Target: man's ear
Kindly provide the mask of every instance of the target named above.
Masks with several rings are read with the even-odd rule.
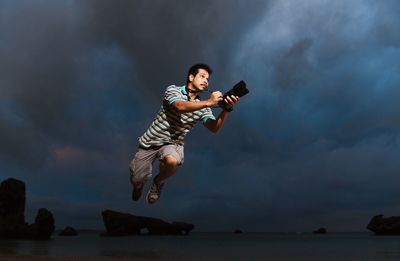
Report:
[[[190,74],[189,77],[189,82],[192,82],[194,79],[194,75]]]

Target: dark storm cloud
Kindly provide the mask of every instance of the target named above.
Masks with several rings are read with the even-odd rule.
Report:
[[[328,225],[337,230],[362,229],[370,216],[382,211],[399,212],[398,193],[394,184],[398,184],[399,116],[400,53],[399,6],[398,1],[310,1],[204,1],[200,2],[178,1],[38,1],[0,1],[0,69],[1,73],[0,154],[2,177],[13,175],[26,181],[31,204],[29,211],[33,217],[36,208],[48,204],[60,218],[59,226],[75,223],[77,227],[98,227],[101,223],[93,221],[104,208],[193,222],[199,230],[230,230],[238,227],[250,230],[312,230],[315,224]],[[210,88],[226,90],[240,79],[246,80],[251,91],[229,117],[226,127],[216,136],[199,126],[187,137],[185,163],[167,185],[161,203],[151,208],[143,202],[131,204],[127,167],[136,147],[136,139],[148,126],[159,108],[164,89],[170,84],[184,84],[187,68],[195,62],[208,62],[214,69]]]
[[[15,122],[8,121],[6,128],[2,128],[3,132],[15,129],[17,130],[1,136],[10,146],[2,146],[3,154],[10,155],[23,167],[27,161],[28,166],[42,164],[52,151],[52,144],[74,143],[79,146],[94,145],[107,143],[105,136],[110,136],[115,124],[107,122],[110,117],[114,118],[116,123],[133,114],[128,112],[126,116],[113,116],[115,108],[120,108],[129,103],[128,96],[133,92],[120,88],[132,85],[132,81],[126,76],[118,76],[116,70],[124,71],[126,65],[118,60],[118,56],[113,53],[111,47],[102,49],[102,56],[97,53],[95,48],[90,48],[80,39],[78,28],[74,22],[75,17],[70,17],[68,12],[75,12],[74,8],[64,10],[68,5],[64,3],[42,3],[36,4],[27,2],[23,4],[9,2],[3,10],[4,14],[3,19],[4,43],[2,50],[2,55],[8,62],[2,63],[4,75],[2,83],[2,89],[6,93],[5,101],[11,100],[8,109],[18,120],[19,125],[15,126]],[[111,76],[115,82],[107,81],[112,87],[98,84],[98,74],[105,74],[108,80]],[[113,98],[118,100],[117,105],[113,104],[107,105]],[[106,70],[109,63],[113,63],[111,70]],[[100,70],[93,63],[100,63]],[[36,152],[40,148],[44,153]],[[14,27],[7,26],[12,22]],[[23,131],[22,135],[17,134]],[[113,61],[113,56],[117,56]]]
[[[355,1],[331,3],[325,2],[322,9],[320,1],[306,1],[287,4],[277,1],[271,8],[263,22],[250,33],[238,57],[254,60],[253,68],[261,68],[265,70],[248,70],[249,78],[253,79],[258,91],[268,95],[262,98],[267,100],[265,107],[275,103],[279,106],[271,109],[279,112],[267,116],[272,116],[271,124],[284,124],[284,122],[294,122],[297,132],[305,131],[301,137],[310,133],[314,136],[320,132],[325,135],[350,123],[355,125],[380,113],[386,117],[390,114],[397,114],[398,106],[390,97],[397,92],[398,80],[394,73],[400,66],[387,53],[398,56],[398,52],[384,42],[374,36],[382,24],[380,17],[391,10],[393,3],[375,4],[359,1]],[[287,82],[291,80],[298,86],[302,87],[300,91],[296,89],[287,92]],[[372,108],[381,107],[383,96],[385,100],[384,111],[374,112]],[[386,30],[391,30],[393,34],[398,34],[393,27],[386,21]],[[361,133],[354,129],[356,133],[351,140],[359,139]],[[335,137],[339,139],[347,137],[347,132]],[[270,92],[266,87],[282,91],[278,92]],[[377,118],[368,123],[379,122]],[[300,47],[307,47],[307,53],[302,52],[306,49]],[[276,130],[282,132],[282,127]],[[265,108],[268,113],[270,108]],[[384,81],[386,86],[382,87]],[[303,42],[306,36],[307,41]],[[288,77],[280,76],[284,74]]]
[[[28,166],[41,164],[48,154],[46,147],[49,142],[46,136],[56,134],[62,127],[57,117],[69,118],[65,111],[68,99],[71,94],[72,64],[65,64],[65,58],[71,54],[62,42],[66,39],[65,26],[61,15],[50,3],[49,7],[54,12],[48,12],[39,6],[35,7],[26,2],[20,5],[11,1],[3,1],[1,11],[1,26],[2,38],[0,51],[2,59],[0,67],[2,74],[1,88],[3,95],[2,99],[13,117],[17,119],[12,121],[2,118],[3,125],[2,132],[6,132],[1,137],[4,143],[9,143],[9,146],[1,146],[2,154],[13,155],[14,160],[18,161],[21,166],[25,165],[25,160]]]
[[[229,163],[215,168],[215,174],[207,176],[212,180],[207,180],[204,185],[208,190],[202,189],[201,177],[195,177],[196,181],[191,187],[193,197],[182,201],[187,202],[185,211],[189,219],[201,214],[204,220],[223,219],[229,217],[229,223],[219,222],[212,224],[216,230],[219,224],[225,224],[225,230],[234,224],[247,230],[256,231],[263,227],[267,227],[274,231],[282,231],[311,230],[315,224],[325,223],[335,230],[341,230],[362,229],[369,216],[353,216],[353,221],[348,220],[346,224],[339,224],[335,222],[338,213],[344,218],[354,211],[365,214],[372,215],[385,209],[398,210],[396,184],[400,181],[397,173],[400,166],[396,160],[397,146],[392,144],[391,137],[384,136],[371,139],[352,147],[332,149],[329,141],[320,141],[297,153],[295,157],[288,157],[284,160],[276,160],[271,164],[267,155],[241,154]],[[204,175],[203,169],[195,172],[193,176],[199,176]],[[196,162],[202,162],[199,156]],[[185,197],[184,193],[176,197]],[[201,209],[210,211],[197,211]]]
[[[292,88],[295,86],[299,86],[303,85],[306,80],[310,77],[312,69],[307,57],[307,52],[310,48],[313,42],[309,39],[305,39],[298,42],[293,45],[283,56],[278,58],[276,63],[273,68],[274,68],[274,72],[275,86],[279,86],[281,88]]]
[[[262,205],[252,214],[255,221],[259,215],[266,221],[276,220],[282,225],[281,216],[291,219],[297,214],[305,221],[285,225],[294,229],[323,220],[335,226],[336,213],[351,215],[349,209],[357,208],[358,213],[372,215],[381,208],[396,212],[398,204],[390,198],[397,194],[391,183],[397,182],[395,152],[398,147],[398,122],[393,115],[399,115],[399,106],[393,97],[397,97],[399,81],[397,74],[399,67],[395,61],[400,53],[393,47],[396,43],[377,38],[375,33],[382,27],[381,16],[398,8],[393,1],[371,6],[363,1],[342,2],[329,4],[325,1],[323,9],[316,1],[286,3],[277,0],[268,11],[263,22],[247,35],[247,39],[238,53],[237,70],[247,75],[250,85],[260,95],[255,98],[256,104],[245,105],[259,118],[242,117],[241,121],[247,124],[246,131],[252,128],[262,137],[252,156],[261,158],[262,162],[253,162],[241,173],[249,173],[244,180],[230,181],[228,187],[236,193],[243,190],[245,194],[252,190],[259,191],[259,202],[266,202],[265,213]],[[398,33],[393,25],[397,18],[390,22],[385,21],[385,29],[394,35]],[[347,226],[341,223],[337,228],[363,227],[359,223],[347,221]],[[227,167],[224,178],[229,178],[233,172],[238,173],[238,169]],[[245,155],[239,154],[240,162],[249,162]],[[242,60],[254,61],[251,65],[242,66]],[[276,200],[271,209],[268,205],[269,200]],[[254,194],[245,205],[249,205],[255,199]],[[236,166],[233,159],[226,165]],[[275,179],[265,180],[266,175]],[[236,190],[234,184],[242,184]],[[242,212],[237,218],[244,217]],[[221,155],[221,149],[215,155]],[[262,147],[261,155],[257,154]],[[226,182],[223,177],[220,182]]]
[[[120,1],[111,5],[106,1],[100,1],[84,2],[82,10],[82,15],[87,23],[84,27],[85,32],[95,41],[115,43],[126,51],[127,55],[137,64],[141,79],[146,83],[141,86],[137,86],[153,97],[158,97],[160,91],[164,90],[166,84],[180,82],[184,83],[187,70],[189,66],[198,61],[206,62],[220,69],[217,77],[224,79],[221,75],[229,74],[224,69],[232,58],[231,48],[235,47],[241,34],[258,19],[256,14],[261,14],[266,5],[265,1],[254,1],[252,5],[248,5],[245,1],[238,1],[229,4],[223,1],[214,1],[190,2],[181,0],[172,2],[158,1],[150,3],[143,1]],[[154,102],[155,98],[149,97]]]
[[[31,126],[23,122],[19,122],[19,119],[12,119],[16,116],[11,112],[4,107],[0,119],[0,146],[1,156],[0,160],[4,162],[10,162],[13,164],[30,168],[39,168],[44,164],[44,160],[48,155],[47,147],[49,145],[45,138],[39,133],[30,130]]]

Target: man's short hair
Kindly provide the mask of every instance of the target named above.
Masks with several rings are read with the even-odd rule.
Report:
[[[199,63],[194,65],[189,69],[187,76],[187,83],[189,83],[189,76],[191,75],[196,76],[199,70],[199,69],[203,69],[207,71],[210,76],[212,73],[212,69],[206,64]]]

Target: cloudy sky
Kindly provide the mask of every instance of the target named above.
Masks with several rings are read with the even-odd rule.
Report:
[[[332,231],[363,231],[372,216],[377,214],[400,215],[400,173],[399,148],[400,105],[396,101],[400,95],[400,3],[394,0],[373,1],[369,0],[266,0],[172,1],[40,0],[0,0],[0,180],[12,177],[25,181],[27,188],[26,218],[32,223],[38,207],[46,207],[54,213],[57,229],[69,225],[79,228],[102,229],[101,211],[107,209],[162,218],[168,221],[184,221],[194,223],[197,231],[231,231],[238,228],[248,231],[310,231],[323,226]],[[214,69],[209,88],[224,91],[243,78],[252,92],[241,100],[221,132],[215,136],[199,124],[186,138],[185,163],[167,183],[160,201],[153,205],[131,201],[128,165],[137,148],[137,139],[148,127],[160,107],[165,88],[172,84],[184,84],[188,67],[197,62],[207,63]]]

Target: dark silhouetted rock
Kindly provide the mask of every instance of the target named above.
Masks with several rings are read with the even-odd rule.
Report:
[[[27,232],[28,225],[25,221],[24,213],[25,205],[25,184],[18,180],[10,178],[4,181],[0,185],[0,238],[7,239],[17,239],[24,238]]]
[[[327,232],[326,228],[322,228],[324,227],[320,228],[317,230],[313,231],[314,234],[326,234]]]
[[[244,232],[242,231],[243,230],[237,229],[233,232],[236,234],[241,234]]]
[[[148,217],[140,216],[136,216],[131,214],[123,213],[111,210],[106,210],[102,212],[103,221],[107,231],[101,235],[108,236],[119,236],[136,235],[140,235],[142,229],[147,229],[149,235],[188,235],[190,231],[194,229],[194,225],[189,223],[179,222],[168,223],[160,219]]]
[[[45,209],[40,209],[36,218],[35,224],[29,225],[25,222],[24,209],[25,211],[25,184],[21,181],[11,178],[4,181],[0,184],[0,239],[49,239],[54,229],[54,219],[52,213]]]
[[[136,235],[140,234],[140,230],[145,227],[143,222],[139,219],[132,215],[118,212],[110,210],[106,210],[102,212],[103,221],[106,228],[106,233],[103,235],[112,236]]]
[[[78,234],[78,232],[73,228],[69,226],[68,226],[58,234],[60,235],[58,236],[77,236]]]
[[[386,218],[383,217],[383,215],[378,215],[373,217],[367,226],[367,230],[368,229],[372,231],[377,235],[400,235],[400,216],[394,216]]]
[[[0,184],[0,216],[1,220],[5,220],[17,224],[24,224],[25,222],[24,209],[25,211],[25,184],[21,181],[11,178],[4,181]]]
[[[38,209],[38,213],[35,219],[35,223],[34,224],[30,226],[31,231],[29,232],[31,233],[30,237],[33,239],[43,240],[47,240],[51,238],[51,236],[55,229],[54,220],[53,216],[51,212],[44,208]]]

